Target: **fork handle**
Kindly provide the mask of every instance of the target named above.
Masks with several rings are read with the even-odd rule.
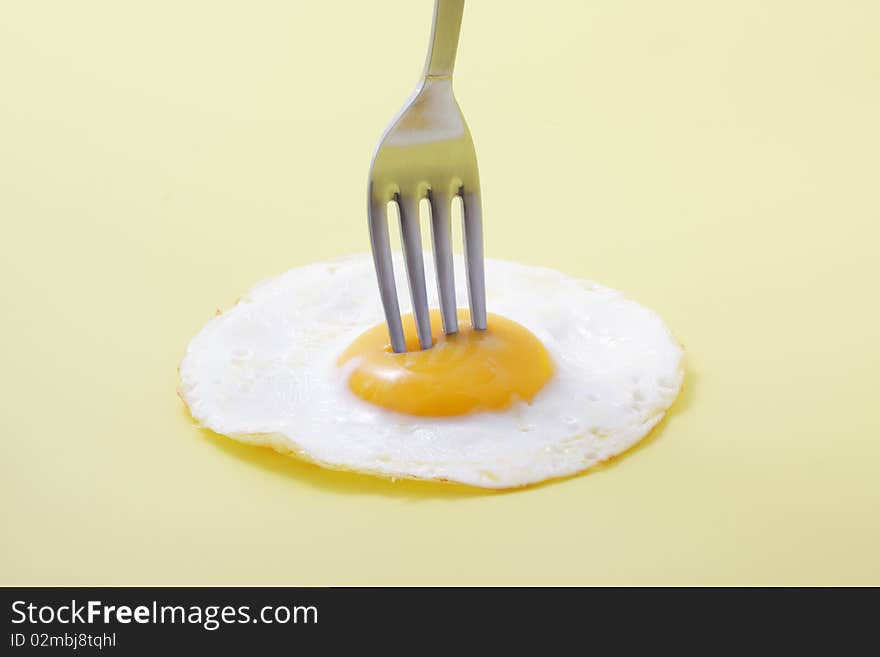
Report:
[[[432,35],[425,67],[424,78],[448,78],[452,76],[458,43],[464,5],[464,0],[435,0]]]

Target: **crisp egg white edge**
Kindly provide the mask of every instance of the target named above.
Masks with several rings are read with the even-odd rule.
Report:
[[[513,490],[545,483],[583,473],[596,466],[618,458],[648,437],[678,400],[682,391],[685,367],[685,352],[668,327],[653,311],[633,301],[621,292],[587,279],[567,277],[589,287],[615,293],[623,300],[634,303],[656,317],[666,329],[670,341],[679,349],[679,359],[668,406],[654,413],[641,424],[631,426],[628,431],[619,432],[609,447],[607,457],[588,458],[546,476],[535,476],[527,480],[511,483],[482,479],[478,481],[434,476],[422,476],[404,472],[392,472],[360,465],[353,467],[317,458],[290,436],[277,432],[264,432],[244,433],[218,431],[203,423],[193,414],[191,404],[182,385],[177,388],[177,393],[198,428],[207,429],[220,436],[230,438],[247,445],[270,448],[280,454],[333,471],[367,475],[393,482],[400,480],[422,481],[482,489]],[[219,309],[202,330],[243,301],[260,288],[283,276],[285,272],[257,282],[226,311]],[[323,266],[334,268],[368,255],[361,253],[340,256],[301,267]],[[425,274],[429,282],[434,280],[432,254],[425,252]],[[552,268],[528,265],[529,269],[537,273],[544,272],[559,276],[561,272]],[[395,257],[395,276],[403,270],[399,252]],[[412,312],[406,300],[402,300],[401,313]],[[348,390],[346,385],[345,390],[357,403],[365,403]],[[189,353],[190,346],[178,369],[179,375]],[[340,379],[347,379],[345,368],[340,370]],[[458,287],[461,277],[456,267],[456,286]],[[458,290],[459,307],[462,307],[462,294]],[[508,261],[496,261],[505,264],[519,264]],[[397,279],[398,287],[407,282]],[[363,326],[361,332],[372,327]],[[460,260],[461,256],[457,254],[455,259]],[[375,298],[378,304],[378,291]]]

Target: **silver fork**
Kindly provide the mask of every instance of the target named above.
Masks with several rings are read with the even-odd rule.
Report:
[[[420,347],[425,350],[433,346],[423,261],[419,215],[419,202],[426,197],[430,205],[433,249],[443,329],[446,334],[456,333],[458,329],[451,237],[451,202],[456,195],[463,201],[463,227],[467,284],[471,321],[474,329],[483,330],[487,327],[485,293],[482,226],[479,181],[475,150],[470,133],[453,93],[452,77],[461,23],[464,0],[435,0],[431,42],[422,79],[408,102],[383,133],[372,160],[368,188],[368,216],[373,257],[392,347],[395,352],[405,352],[406,348],[397,296],[388,232],[387,207],[392,200],[398,206],[404,257]]]

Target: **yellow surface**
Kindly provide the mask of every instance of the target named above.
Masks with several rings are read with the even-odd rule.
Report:
[[[348,384],[352,392],[370,403],[399,412],[423,416],[453,416],[488,410],[502,410],[515,402],[531,400],[553,375],[553,365],[546,349],[534,334],[517,322],[493,313],[488,313],[488,330],[473,331],[468,310],[458,308],[459,331],[449,336],[443,333],[440,309],[431,309],[432,348],[420,350],[415,320],[412,313],[403,314],[402,321],[407,353],[393,353],[387,326],[384,322],[365,331],[343,352],[338,361],[341,366],[352,361],[353,368],[348,378]]]
[[[310,261],[366,249],[365,178],[373,144],[416,81],[425,53],[430,0],[365,2],[6,2],[0,12],[0,152],[2,432],[0,584],[331,584],[880,583],[880,424],[877,399],[880,364],[880,122],[880,3],[782,0],[528,3],[471,2],[466,9],[455,85],[480,154],[488,254],[556,268],[615,287],[661,313],[687,350],[686,390],[670,416],[643,446],[598,472],[513,493],[380,480],[327,471],[197,430],[175,394],[177,364],[189,339],[219,307],[227,307],[256,281]]]

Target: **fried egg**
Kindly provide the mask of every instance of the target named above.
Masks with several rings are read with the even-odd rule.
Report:
[[[466,310],[459,310],[460,332],[444,336],[438,311],[431,311],[435,346],[420,352],[411,314],[403,316],[409,352],[398,354],[391,352],[369,253],[297,268],[257,285],[230,310],[212,319],[190,342],[180,368],[180,394],[195,419],[206,428],[246,443],[265,445],[327,467],[388,477],[449,481],[489,488],[516,487],[576,473],[627,450],[650,432],[673,402],[682,384],[682,351],[663,321],[653,312],[609,288],[548,269],[491,259],[486,260],[488,331],[473,331]],[[466,302],[464,262],[455,257],[457,299]],[[402,259],[395,260],[398,290],[407,290]],[[435,280],[431,255],[424,254],[427,280]],[[429,285],[429,303],[438,307],[436,291]],[[402,312],[411,311],[402,297]]]

